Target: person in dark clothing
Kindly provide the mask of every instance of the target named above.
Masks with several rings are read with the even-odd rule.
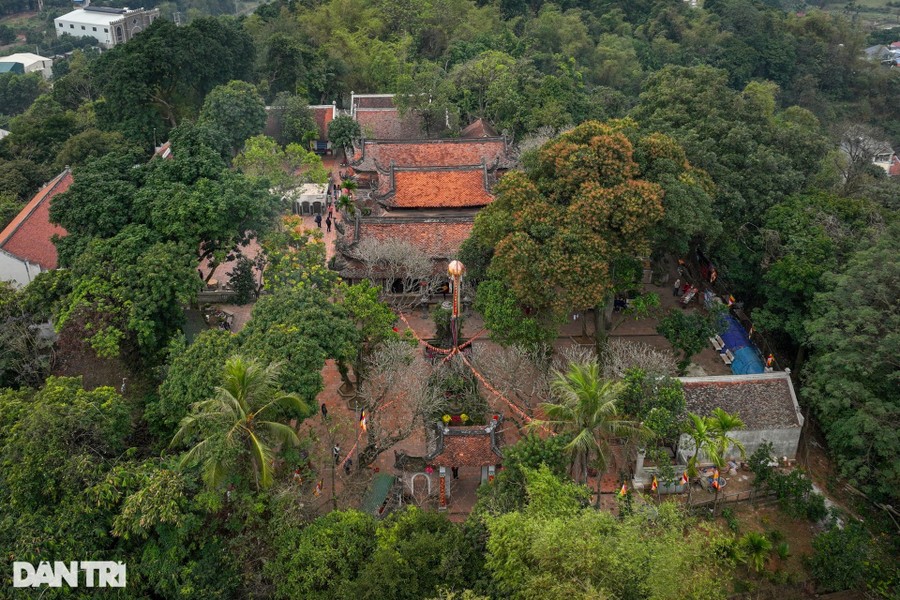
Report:
[[[326,404],[322,402],[321,407],[321,412],[324,419],[327,419],[328,414],[328,410]]]
[[[314,220],[318,228],[321,228],[322,221],[322,217],[321,214],[316,214],[314,218]]]
[[[352,459],[348,458],[346,462],[344,464],[344,470],[346,475],[349,476],[351,471],[352,463]]]
[[[451,469],[453,479],[458,479],[459,477],[459,468],[455,466],[452,466]]]
[[[326,232],[331,232],[332,222],[330,215],[326,218],[325,222],[326,224]]]

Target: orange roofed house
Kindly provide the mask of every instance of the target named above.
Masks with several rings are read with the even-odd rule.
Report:
[[[383,241],[394,239],[406,240],[435,260],[436,272],[445,269],[449,260],[457,256],[462,242],[469,237],[478,210],[493,201],[492,189],[497,180],[512,164],[506,139],[497,136],[489,137],[423,140],[415,139],[361,140],[360,147],[349,166],[360,184],[359,197],[365,209],[353,216],[345,215],[342,234],[337,239],[338,265],[345,279],[360,279],[363,275],[363,267],[355,250],[359,242],[367,238]]]
[[[66,191],[73,182],[71,171],[68,168],[41,189],[0,234],[0,280],[13,282],[16,286],[24,286],[30,283],[39,273],[57,268],[57,250],[51,239],[55,235],[65,236],[66,232],[62,227],[52,224],[49,219],[50,203],[55,196]]]

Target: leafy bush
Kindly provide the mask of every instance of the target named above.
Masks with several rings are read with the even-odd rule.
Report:
[[[734,513],[733,509],[729,508],[724,508],[721,514],[724,519],[725,519],[728,526],[731,531],[736,533],[739,529],[739,525]]]
[[[785,474],[778,471],[768,464],[772,461],[772,443],[766,442],[759,447],[751,456],[748,462],[755,475],[754,487],[758,489],[768,488],[775,492],[781,507],[788,514],[794,517],[804,517],[813,522],[819,522],[828,515],[823,496],[813,491],[812,483],[802,469],[795,469],[789,473]]]
[[[781,560],[786,560],[790,555],[790,551],[789,546],[787,542],[779,542],[775,547],[776,553]]]
[[[818,586],[819,592],[831,592],[849,589],[862,588],[866,579],[872,552],[870,536],[862,526],[852,521],[843,528],[836,526],[816,537],[812,542],[814,553],[807,561],[807,565]]]

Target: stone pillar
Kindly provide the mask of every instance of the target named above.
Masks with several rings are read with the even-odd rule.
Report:
[[[442,466],[439,469],[439,511],[447,511],[446,483],[446,467]]]
[[[646,453],[646,448],[639,448],[637,452],[636,462],[635,469],[635,474],[637,478],[642,478],[643,474],[644,464]]]
[[[486,466],[482,466],[481,469],[481,483],[484,483],[488,481],[488,469]]]
[[[489,466],[488,467],[488,483],[493,483],[495,476],[496,469],[495,465],[491,465]]]

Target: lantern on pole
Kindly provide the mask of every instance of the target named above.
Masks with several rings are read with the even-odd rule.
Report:
[[[463,263],[457,260],[452,260],[448,266],[448,272],[450,279],[452,298],[451,330],[452,338],[452,348],[458,347],[458,327],[459,305],[460,291],[462,276],[465,270]]]

